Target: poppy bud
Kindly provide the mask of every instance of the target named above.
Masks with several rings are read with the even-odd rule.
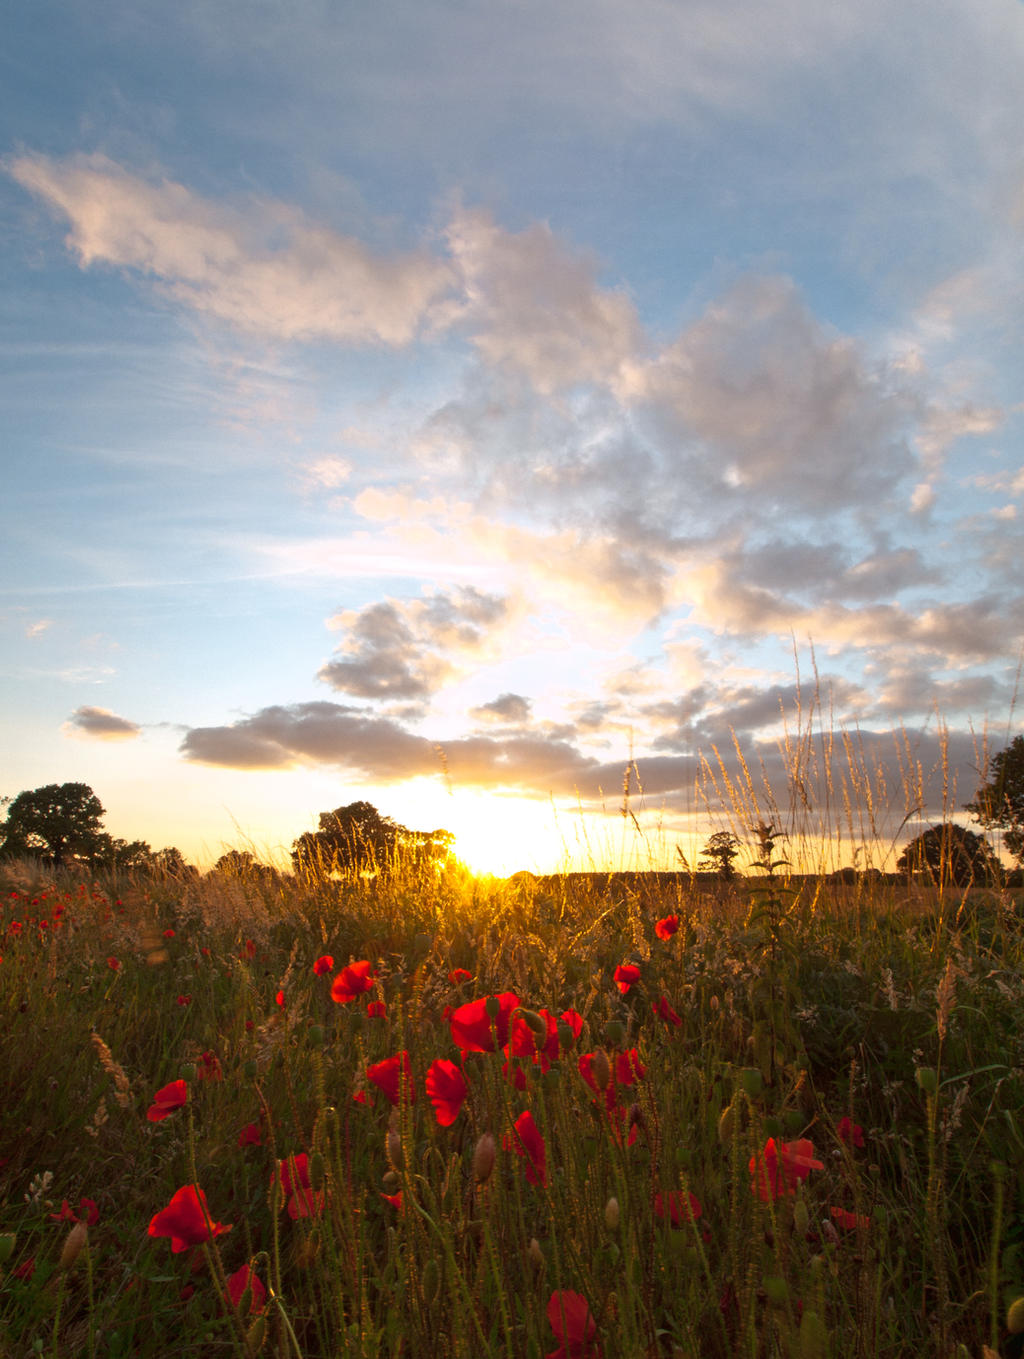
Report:
[[[386,1138],[386,1151],[389,1164],[397,1171],[401,1171],[403,1164],[403,1152],[401,1138],[397,1132],[389,1129]]]
[[[487,1016],[492,1022],[496,1022],[500,1016],[501,1010],[500,999],[493,995],[486,998],[485,1005],[485,1012]]]
[[[1008,1309],[1006,1322],[1008,1331],[1012,1334],[1019,1334],[1024,1332],[1024,1296],[1015,1299]]]
[[[593,1055],[590,1071],[597,1088],[602,1091],[606,1090],[611,1078],[611,1069],[608,1057],[603,1049],[597,1049]]]
[[[325,1180],[325,1169],[324,1158],[320,1152],[314,1152],[308,1159],[308,1172],[311,1190],[316,1193],[323,1189]]]
[[[614,1046],[619,1046],[623,1043],[626,1033],[625,1025],[619,1020],[610,1020],[604,1026],[602,1030],[602,1035],[608,1042]]]
[[[764,1292],[768,1300],[772,1305],[781,1307],[785,1305],[789,1297],[789,1289],[785,1279],[780,1276],[767,1276],[763,1281]]]
[[[88,1235],[87,1225],[83,1222],[77,1222],[71,1229],[66,1239],[60,1256],[59,1265],[61,1269],[68,1270],[73,1266],[82,1250],[87,1245]]]
[[[647,1128],[643,1111],[639,1103],[634,1102],[629,1106],[628,1115],[628,1124],[629,1128],[637,1127],[640,1128]]]
[[[319,1024],[312,1024],[308,1030],[308,1039],[311,1046],[318,1047],[323,1045],[325,1036],[323,1026]]]
[[[538,1240],[534,1237],[530,1241],[528,1248],[528,1256],[532,1265],[539,1270],[543,1270],[546,1263]]]
[[[493,1135],[489,1132],[484,1132],[478,1140],[473,1157],[473,1171],[477,1182],[483,1184],[489,1179],[494,1167],[496,1155],[496,1144]]]
[[[757,1098],[763,1093],[764,1083],[761,1071],[756,1068],[747,1068],[740,1073],[740,1082],[746,1094],[751,1098]]]
[[[246,1335],[246,1353],[256,1354],[262,1348],[266,1335],[267,1325],[265,1316],[261,1315],[256,1318],[248,1329]]]
[[[524,1009],[520,1009],[520,1016],[527,1025],[534,1033],[543,1038],[546,1038],[547,1032],[547,1024],[543,1017],[535,1011]]]
[[[387,1170],[382,1177],[382,1183],[384,1187],[389,1193],[393,1193],[397,1191],[401,1184],[400,1176],[393,1170]]]
[[[799,1328],[798,1349],[799,1359],[822,1359],[826,1353],[828,1337],[824,1322],[816,1311],[808,1309],[803,1312]]]
[[[799,1234],[804,1235],[808,1232],[810,1223],[809,1212],[806,1202],[802,1199],[798,1199],[793,1208],[793,1216],[794,1228]]]
[[[12,1255],[16,1239],[16,1233],[5,1233],[0,1235],[0,1264],[6,1263]]]
[[[437,1258],[432,1256],[427,1260],[422,1273],[422,1284],[424,1296],[428,1305],[434,1303],[438,1296],[440,1288],[440,1270]]]
[[[552,1067],[542,1074],[541,1082],[543,1089],[548,1093],[553,1093],[559,1086],[561,1079],[561,1073],[557,1067]]]
[[[607,1230],[613,1233],[617,1231],[620,1221],[620,1209],[618,1201],[616,1197],[610,1197],[606,1204],[604,1216]]]
[[[247,1079],[254,1079],[258,1076],[259,1072],[258,1064],[253,1060],[247,1060],[243,1066],[243,1073]]]
[[[557,1026],[557,1031],[560,1049],[566,1050],[572,1047],[577,1039],[574,1030],[568,1023],[563,1020],[559,1020]]]
[[[718,1138],[721,1145],[726,1146],[731,1141],[735,1127],[735,1112],[734,1107],[731,1103],[723,1110],[718,1122]]]

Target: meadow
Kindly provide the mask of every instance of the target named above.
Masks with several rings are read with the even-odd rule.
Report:
[[[700,878],[487,880],[453,869],[305,881],[267,870],[100,882],[46,872],[27,862],[1,866],[0,1357],[219,1355],[609,1359],[714,1356],[1016,1356],[1024,1334],[1024,1063],[1024,904],[1018,891],[927,886],[908,879],[744,877],[720,885]]]

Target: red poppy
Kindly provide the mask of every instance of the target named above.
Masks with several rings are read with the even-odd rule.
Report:
[[[344,967],[332,983],[331,996],[336,1003],[347,1003],[353,1000],[359,995],[371,989],[376,975],[369,961],[363,960]]]
[[[560,1021],[568,1026],[572,1031],[574,1039],[578,1041],[582,1033],[584,1022],[583,1017],[575,1009],[568,1009],[559,1016]]]
[[[95,1201],[84,1197],[79,1202],[80,1215],[75,1213],[70,1207],[67,1198],[62,1201],[61,1211],[49,1214],[50,1219],[56,1221],[65,1221],[73,1223],[84,1223],[88,1226],[94,1226],[99,1220],[99,1211]]]
[[[672,1007],[667,997],[663,994],[657,1003],[652,1004],[652,1011],[655,1016],[676,1027],[681,1026],[682,1020]]]
[[[281,1008],[285,1008],[285,994],[283,989],[279,989],[276,994],[275,999],[276,1004]]]
[[[559,1051],[558,1020],[545,1009],[541,1009],[536,1015],[544,1022],[544,1034],[534,1029],[522,1014],[515,1015],[511,1021],[507,1056],[529,1057],[535,1061],[540,1057],[542,1069],[547,1070],[550,1062],[558,1059]]]
[[[249,1314],[261,1312],[265,1306],[266,1290],[264,1285],[249,1265],[243,1265],[227,1279],[228,1293],[234,1308],[238,1309],[247,1287],[251,1290],[251,1299],[249,1309]]]
[[[161,1121],[186,1104],[188,1099],[188,1087],[186,1081],[181,1078],[170,1083],[154,1094],[154,1101],[147,1113],[147,1120],[154,1122]]]
[[[646,1069],[640,1061],[637,1048],[633,1047],[627,1051],[618,1053],[615,1058],[614,1067],[614,1073],[617,1083],[627,1087],[644,1078],[646,1074]]]
[[[806,1138],[777,1145],[773,1138],[768,1138],[763,1153],[758,1153],[751,1157],[749,1164],[752,1191],[764,1202],[795,1194],[797,1184],[806,1179],[812,1169],[823,1169],[823,1163],[814,1159],[814,1145]]]
[[[654,1197],[654,1212],[658,1218],[669,1220],[672,1227],[680,1227],[701,1217],[702,1213],[702,1204],[691,1191],[686,1196],[680,1191],[670,1191],[666,1197],[657,1192]]]
[[[507,1043],[512,1014],[520,1005],[519,997],[513,993],[508,992],[495,996],[475,1000],[457,1008],[448,1018],[453,1041],[462,1051],[493,1052]],[[497,1015],[493,1020],[487,1012],[487,1003],[492,1000],[497,1002]]]
[[[285,1195],[288,1214],[293,1220],[321,1215],[325,1198],[323,1191],[313,1192],[310,1182],[307,1153],[303,1152],[278,1162],[277,1178]]]
[[[395,1195],[390,1195],[382,1192],[381,1197],[400,1212],[403,1211],[403,1193],[400,1189]]]
[[[633,984],[639,981],[641,974],[639,968],[631,964],[624,964],[616,967],[613,978],[622,994],[627,994]]]
[[[601,1348],[597,1338],[597,1327],[586,1299],[578,1293],[563,1290],[552,1293],[547,1309],[548,1320],[560,1348],[548,1354],[547,1359],[600,1359]]]
[[[35,1256],[33,1255],[24,1261],[23,1263],[12,1270],[12,1276],[22,1281],[30,1281],[35,1271]]]
[[[866,1229],[870,1226],[870,1217],[859,1215],[836,1206],[832,1206],[829,1211],[832,1218],[840,1224],[845,1230]]]
[[[187,994],[177,996],[177,1004],[183,1007],[189,1005],[192,999],[191,995]]]
[[[115,955],[107,958],[107,964],[110,969],[114,971],[119,971],[122,965]]]
[[[468,1086],[461,1070],[454,1062],[443,1059],[433,1061],[426,1075],[425,1082],[427,1094],[434,1107],[438,1124],[447,1127],[454,1123],[468,1093]]]
[[[318,976],[323,975],[331,971],[334,965],[334,958],[330,955],[323,955],[314,962],[313,967],[314,974]]]
[[[175,930],[172,928],[166,928],[163,933],[163,937],[166,939],[170,939],[175,937]]]
[[[678,914],[672,914],[658,920],[655,924],[655,932],[658,938],[665,940],[669,939],[679,930],[680,920]]]
[[[857,1148],[863,1148],[865,1144],[863,1130],[861,1126],[852,1122],[847,1115],[839,1120],[836,1130],[840,1141]]]
[[[148,1234],[153,1237],[170,1237],[173,1253],[179,1253],[212,1239],[231,1230],[231,1226],[214,1222],[210,1216],[202,1190],[191,1184],[177,1190],[167,1207],[153,1217],[148,1228]]]
[[[201,1080],[219,1081],[223,1079],[223,1074],[219,1060],[213,1051],[209,1050],[202,1054],[196,1065],[196,1079]]]
[[[525,1159],[525,1171],[528,1182],[537,1185],[546,1186],[546,1144],[535,1124],[531,1112],[527,1110],[522,1113],[513,1125],[515,1137],[503,1139],[506,1147],[510,1146],[521,1157]]]
[[[262,1141],[261,1126],[259,1122],[253,1122],[244,1126],[237,1138],[237,1143],[239,1147],[244,1147],[248,1145],[262,1145]]]
[[[456,968],[449,972],[448,977],[449,982],[454,985],[458,985],[464,982],[472,980],[472,974],[467,970],[463,968]]]
[[[408,1052],[404,1050],[400,1053],[368,1067],[366,1071],[367,1078],[381,1089],[393,1105],[397,1106],[403,1093],[410,1103],[415,1102],[415,1091],[411,1073]]]
[[[368,1017],[385,1017],[387,1010],[386,1003],[382,1001],[372,1001],[368,1003],[366,1012]]]

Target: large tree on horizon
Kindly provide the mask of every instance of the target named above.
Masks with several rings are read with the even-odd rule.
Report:
[[[948,883],[960,887],[979,886],[999,880],[1000,865],[988,841],[982,836],[954,823],[946,822],[930,828],[909,842],[896,862],[897,871],[913,876],[919,875],[934,883]]]
[[[22,792],[10,801],[5,822],[0,827],[3,857],[38,856],[57,866],[80,860],[91,861],[103,855],[111,840],[100,827],[104,809],[98,797],[89,786],[82,783],[66,783],[61,785],[53,784]]]
[[[987,778],[966,808],[985,829],[1003,830],[1003,843],[1019,864],[1024,864],[1024,735],[1017,735],[1007,748],[989,759],[986,772]]]
[[[358,801],[320,814],[318,830],[304,833],[293,843],[291,857],[296,872],[331,872],[351,870],[371,874],[388,874],[400,865],[420,866],[425,863],[443,863],[451,854],[455,836],[446,830],[414,831],[381,814],[374,805],[366,801]]]

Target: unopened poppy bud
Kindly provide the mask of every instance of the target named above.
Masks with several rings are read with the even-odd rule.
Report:
[[[266,1337],[267,1325],[265,1316],[260,1315],[252,1322],[246,1333],[246,1353],[255,1354],[262,1348]]]
[[[603,1049],[598,1049],[593,1055],[590,1071],[597,1088],[602,1091],[606,1090],[611,1078],[611,1069],[608,1057]]]
[[[768,1301],[775,1306],[784,1306],[789,1299],[789,1290],[786,1280],[780,1276],[769,1276],[763,1279],[763,1288]]]
[[[617,1231],[620,1223],[620,1209],[618,1201],[616,1197],[610,1197],[606,1204],[604,1216],[607,1230],[613,1233]]]
[[[795,1137],[805,1126],[805,1119],[803,1114],[798,1110],[793,1109],[785,1112],[783,1116],[783,1121],[787,1132]]]
[[[534,1237],[530,1241],[528,1248],[528,1257],[535,1268],[543,1270],[546,1263],[538,1240]]]
[[[764,1085],[763,1076],[760,1070],[756,1068],[747,1068],[740,1073],[740,1082],[746,1094],[751,1098],[758,1098],[763,1092]]]
[[[628,1127],[646,1128],[645,1116],[639,1103],[634,1102],[629,1106],[628,1115]]]
[[[396,1171],[401,1171],[403,1164],[403,1151],[401,1137],[397,1132],[389,1129],[386,1138],[386,1152],[389,1163]]]
[[[248,1079],[254,1079],[258,1076],[259,1072],[258,1064],[253,1060],[247,1060],[243,1065],[243,1074]],[[194,1075],[194,1066],[192,1069]]]
[[[932,1095],[936,1094],[938,1085],[936,1071],[931,1068],[918,1068],[915,1073],[915,1079],[920,1089],[927,1095]]]
[[[561,1071],[556,1067],[552,1067],[542,1074],[541,1082],[543,1089],[548,1093],[553,1093],[558,1087],[561,1081]]]
[[[559,1020],[557,1026],[557,1031],[560,1049],[566,1050],[572,1047],[576,1040],[576,1035],[572,1027],[565,1020]]]
[[[736,1117],[734,1107],[731,1103],[723,1110],[718,1122],[718,1138],[721,1145],[725,1146],[729,1144],[734,1133]]]
[[[824,1322],[816,1311],[808,1309],[803,1312],[800,1324],[798,1340],[798,1349],[799,1359],[822,1359],[826,1353],[828,1337]]]
[[[719,997],[716,995],[712,995],[709,1000],[709,1008],[713,1011],[717,1011],[720,1007]]]
[[[425,1299],[429,1305],[434,1303],[439,1295],[440,1285],[440,1269],[436,1257],[431,1256],[425,1263],[422,1275],[422,1286]]]
[[[1024,1332],[1024,1296],[1015,1299],[1008,1309],[1006,1322],[1008,1331],[1012,1334],[1018,1334]]]
[[[485,1012],[487,1016],[492,1022],[496,1022],[500,1016],[501,1010],[500,999],[493,995],[486,998],[485,1005]]]
[[[496,1156],[496,1144],[493,1135],[489,1132],[484,1132],[477,1141],[473,1157],[473,1172],[478,1183],[484,1183],[489,1179],[494,1167]]]
[[[793,1221],[795,1230],[802,1235],[806,1235],[809,1229],[810,1223],[809,1211],[806,1202],[802,1199],[798,1199],[793,1208]]]
[[[547,1025],[545,1020],[541,1015],[534,1011],[525,1009],[521,1009],[519,1013],[522,1019],[533,1032],[541,1037],[546,1037],[547,1033]]]
[[[604,1026],[602,1030],[602,1035],[608,1042],[614,1046],[619,1046],[623,1043],[626,1033],[625,1025],[619,1020],[610,1020]]]
[[[238,1300],[237,1307],[237,1311],[242,1318],[247,1317],[252,1310],[253,1290],[251,1283],[247,1282]]]
[[[59,1264],[61,1269],[68,1270],[73,1266],[82,1250],[87,1245],[88,1235],[87,1225],[83,1222],[77,1222],[71,1229],[65,1241],[61,1254]]]
[[[6,1263],[10,1258],[13,1252],[16,1240],[16,1233],[4,1233],[0,1235],[0,1264]]]
[[[308,1030],[308,1039],[311,1046],[318,1047],[322,1046],[324,1042],[324,1030],[322,1025],[318,1024],[312,1024]]]
[[[387,1170],[382,1177],[382,1183],[384,1187],[389,1193],[393,1193],[397,1191],[401,1184],[400,1176],[393,1170]]]
[[[325,1165],[323,1155],[318,1151],[309,1156],[308,1169],[310,1187],[315,1193],[323,1189],[325,1180]]]

